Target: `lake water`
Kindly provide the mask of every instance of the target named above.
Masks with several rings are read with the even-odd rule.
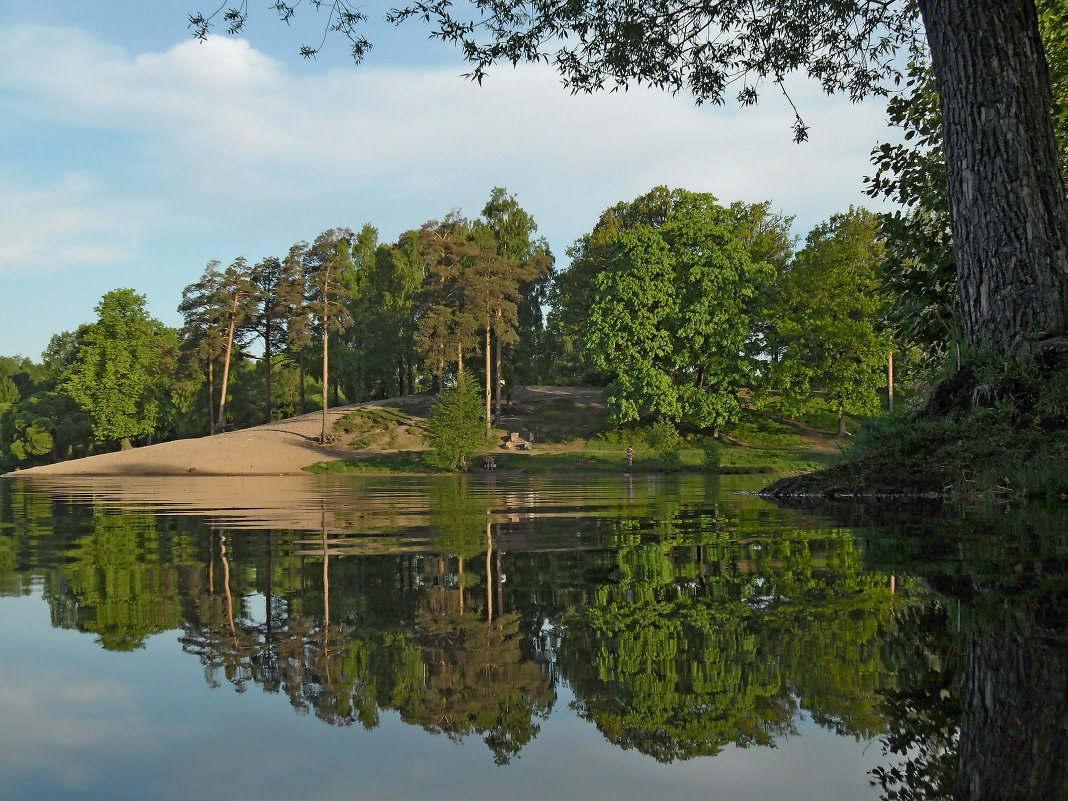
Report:
[[[1068,516],[1061,507],[894,508],[794,511],[745,493],[763,483],[746,477],[368,478],[311,477],[0,480],[0,799],[415,799],[921,799],[970,798],[1068,798]]]

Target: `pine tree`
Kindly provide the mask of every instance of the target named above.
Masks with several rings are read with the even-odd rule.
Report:
[[[286,335],[285,351],[298,365],[299,412],[303,415],[306,411],[305,390],[305,365],[307,352],[312,343],[312,321],[307,302],[307,278],[304,262],[308,254],[309,246],[307,242],[301,241],[292,246],[282,264],[282,270],[279,278],[278,297],[280,305],[283,310],[283,323]]]
[[[283,296],[285,289],[285,275],[281,260],[276,257],[266,257],[252,268],[251,281],[255,291],[256,310],[246,323],[246,329],[262,340],[264,347],[263,363],[265,371],[264,394],[264,423],[272,420],[272,406],[271,385],[274,357],[286,344],[285,324],[287,309]]]
[[[343,274],[353,269],[351,258],[351,243],[353,236],[351,229],[329,229],[318,236],[304,261],[308,290],[307,308],[321,336],[322,350],[322,423],[320,442],[324,443],[330,440],[327,424],[329,377],[329,333],[343,331],[351,322],[343,301],[349,297],[349,292],[345,289]]]
[[[208,427],[210,436],[215,433],[215,419],[212,412],[214,405],[214,362],[222,353],[226,343],[223,334],[223,317],[225,313],[225,304],[221,292],[222,276],[218,269],[220,264],[219,260],[211,260],[207,264],[200,279],[183,290],[182,300],[178,308],[183,317],[184,323],[180,331],[182,355],[190,367],[203,370],[206,374],[207,393]]]

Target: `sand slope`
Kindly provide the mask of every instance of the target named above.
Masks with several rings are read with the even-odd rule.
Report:
[[[353,457],[356,452],[347,442],[352,437],[344,437],[335,445],[320,446],[318,440],[322,427],[322,412],[313,412],[305,415],[223,434],[168,442],[15,471],[8,476],[59,476],[292,475],[315,463]],[[536,421],[540,434],[539,442],[553,441],[556,428],[580,418],[596,429],[605,413],[602,390],[568,387],[530,386],[517,388],[514,393],[515,411],[505,415],[504,429],[518,431]],[[390,399],[388,403],[419,419],[428,413],[432,397],[424,394]],[[352,409],[362,406],[381,406],[384,401],[369,401],[330,408],[327,413],[327,430],[333,431],[335,423]],[[413,433],[398,436],[390,448],[421,449],[426,447]],[[364,452],[381,450],[381,442],[363,447]],[[542,419],[542,411],[557,408],[550,418]]]
[[[273,475],[301,473],[301,468],[318,462],[344,458],[353,454],[349,448],[319,445],[318,439],[322,426],[322,412],[314,412],[302,416],[208,437],[172,441],[17,471],[8,475]],[[327,429],[331,431],[335,422],[359,403],[327,410]]]

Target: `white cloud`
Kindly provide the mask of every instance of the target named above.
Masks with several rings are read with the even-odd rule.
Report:
[[[5,669],[0,675],[0,706],[4,711],[4,724],[0,730],[0,772],[13,777],[28,775],[47,769],[56,781],[70,789],[82,786],[94,762],[93,758],[102,759],[113,753],[120,743],[127,758],[133,753],[153,750],[158,738],[149,734],[137,713],[136,704],[129,691],[118,682],[99,679],[72,680],[69,671]],[[70,760],[63,755],[79,754],[83,758]]]
[[[713,192],[723,201],[768,199],[807,226],[862,199],[859,179],[867,168],[867,152],[883,132],[881,104],[856,107],[802,85],[795,98],[812,128],[812,142],[798,146],[791,142],[792,112],[773,92],[755,109],[696,108],[687,98],[641,89],[616,95],[569,96],[549,69],[532,66],[494,71],[480,87],[457,76],[463,69],[348,69],[313,75],[272,60],[241,39],[185,41],[164,52],[133,55],[70,29],[23,26],[3,31],[6,46],[0,56],[0,101],[32,124],[80,128],[125,137],[133,144],[121,154],[143,177],[140,185],[114,187],[105,163],[89,178],[84,164],[70,163],[68,177],[41,189],[7,185],[3,210],[15,213],[0,232],[15,237],[0,265],[39,264],[47,252],[64,251],[73,263],[125,258],[155,230],[207,234],[214,243],[232,238],[232,252],[216,254],[225,261],[241,252],[257,258],[264,250],[338,224],[376,223],[387,238],[458,206],[475,215],[494,185],[515,191],[558,250],[588,229],[607,205],[633,197],[660,183]],[[202,260],[190,266],[190,280]]]
[[[5,244],[0,250],[0,274],[16,271],[53,271],[64,268],[103,265],[125,260],[136,246],[137,231],[129,224],[135,212],[127,203],[103,196],[98,183],[87,173],[74,171],[47,185],[31,185],[11,179],[0,173],[0,240]]]

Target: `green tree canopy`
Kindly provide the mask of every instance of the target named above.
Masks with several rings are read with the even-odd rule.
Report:
[[[735,218],[709,194],[659,188],[620,210],[618,230],[603,226],[593,260],[605,265],[594,281],[595,293],[584,334],[585,351],[594,366],[612,376],[608,403],[618,420],[630,421],[652,413],[704,427],[718,426],[736,417],[740,407],[736,391],[753,383],[753,361],[747,357],[752,330],[752,303],[771,276],[769,265],[753,262],[745,245],[735,235]],[[628,218],[649,221],[628,224]]]
[[[463,470],[470,456],[480,447],[484,446],[483,424],[481,420],[482,398],[476,383],[469,373],[459,373],[454,386],[442,388],[439,400],[426,424],[425,440],[433,450],[432,461],[444,469],[455,471]]]
[[[779,393],[776,402],[785,411],[795,414],[813,402],[817,390],[822,390],[840,420],[839,434],[844,433],[844,415],[873,413],[880,407],[876,388],[883,384],[882,372],[890,349],[890,336],[881,329],[880,320],[886,301],[878,290],[883,249],[877,216],[861,208],[853,208],[816,227],[807,237],[806,244],[780,279],[777,323],[770,342],[773,361],[770,368],[772,385]]]
[[[167,369],[173,361],[177,344],[177,334],[149,316],[145,308],[146,298],[130,289],[119,289],[106,293],[96,308],[98,319],[85,333],[81,347],[62,387],[90,416],[95,437],[105,441],[121,440],[126,447],[131,439],[145,436],[152,432],[156,424],[164,382],[168,379]]]
[[[552,62],[573,91],[615,90],[636,82],[692,94],[697,102],[722,103],[732,91],[743,106],[756,103],[761,87],[772,84],[785,93],[785,80],[796,73],[807,75],[828,92],[846,92],[853,101],[886,91],[899,77],[900,52],[919,48],[921,20],[943,103],[948,204],[953,224],[963,335],[970,344],[986,344],[1005,356],[1024,361],[1041,354],[1068,361],[1068,204],[1051,114],[1051,76],[1046,67],[1035,0],[928,0],[908,1],[825,0],[787,3],[732,0],[693,3],[676,0],[659,4],[654,13],[632,0],[530,4],[517,0],[470,4],[417,0],[386,15],[393,22],[416,18],[433,26],[432,36],[456,44],[473,67],[470,76],[480,81],[494,63]],[[359,30],[366,15],[349,0],[313,4],[330,9],[328,28],[348,36],[358,62],[371,45]],[[242,30],[248,9],[244,3],[224,14],[231,34]],[[215,14],[189,16],[196,37],[206,37]],[[280,2],[276,8],[286,21],[295,13],[295,5]],[[806,138],[807,127],[798,114],[794,127],[797,140]],[[302,54],[312,56],[318,48],[303,47]]]

